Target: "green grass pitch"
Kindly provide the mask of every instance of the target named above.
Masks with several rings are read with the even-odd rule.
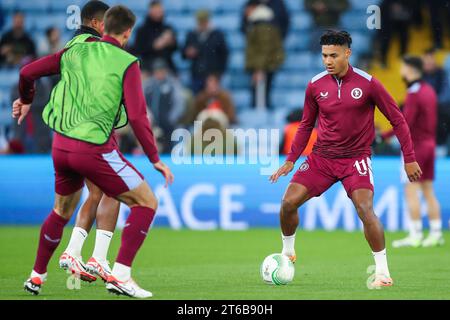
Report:
[[[367,290],[366,281],[369,276],[366,272],[367,267],[373,264],[373,258],[361,232],[348,233],[340,231],[332,232],[319,231],[311,232],[298,231],[296,246],[298,257],[295,280],[287,286],[269,286],[260,279],[259,267],[264,257],[281,249],[280,231],[276,229],[256,229],[240,232],[218,231],[199,232],[186,230],[177,231],[161,228],[156,228],[151,231],[134,264],[133,278],[143,287],[152,291],[155,299],[450,299],[449,283],[450,233],[445,234],[447,245],[438,248],[392,249],[389,244],[404,233],[387,233],[388,255],[391,272],[395,282],[394,287],[377,290]],[[128,299],[107,294],[101,279],[91,284],[82,283],[79,290],[67,290],[68,275],[57,267],[58,258],[67,244],[71,232],[71,228],[66,228],[62,242],[50,263],[48,279],[39,296],[35,297],[23,291],[22,285],[29,273],[34,260],[39,232],[39,227],[0,227],[0,299]],[[83,252],[85,259],[90,258],[96,233],[92,232],[88,239]],[[120,232],[116,232],[110,250],[110,261],[114,260],[120,241]]]

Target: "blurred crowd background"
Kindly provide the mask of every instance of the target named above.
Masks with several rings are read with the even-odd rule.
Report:
[[[406,94],[406,87],[399,74],[400,59],[405,53],[422,56],[424,64],[424,79],[433,86],[439,96],[438,156],[448,156],[450,152],[450,0],[163,0],[104,0],[109,6],[122,3],[134,11],[138,19],[132,38],[126,49],[140,58],[144,91],[159,148],[162,153],[170,153],[173,143],[170,138],[175,128],[186,128],[193,131],[194,120],[203,120],[203,129],[216,128],[224,132],[228,128],[280,128],[280,152],[286,153],[301,118],[305,89],[309,80],[323,70],[319,42],[320,36],[325,29],[345,29],[353,38],[351,63],[380,79],[401,106]],[[66,11],[70,5],[82,5],[87,1],[76,0],[0,0],[0,154],[50,153],[52,134],[41,119],[41,114],[57,77],[45,78],[37,82],[36,94],[31,113],[20,128],[11,120],[11,102],[18,97],[17,83],[20,67],[35,59],[61,50],[75,32],[67,24],[70,13]],[[117,132],[123,153],[143,153],[129,127]],[[399,154],[399,143],[394,139],[374,144],[374,154]],[[371,15],[366,9],[375,3],[381,10],[381,29],[368,29],[367,20]],[[390,129],[389,122],[376,111],[376,127],[379,133]],[[239,146],[228,150],[224,145],[223,153],[240,153]],[[193,139],[202,139],[200,132],[192,132]],[[224,135],[228,139],[239,139],[239,137]],[[314,144],[314,132],[309,145]]]

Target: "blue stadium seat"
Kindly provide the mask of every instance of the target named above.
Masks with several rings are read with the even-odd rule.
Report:
[[[11,12],[17,9],[18,5],[18,1],[16,0],[2,0],[1,3],[1,7],[4,11],[9,12]]]
[[[184,46],[186,39],[187,35],[187,31],[183,30],[176,30],[176,36],[179,48],[182,50],[182,46]]]
[[[18,82],[19,76],[19,69],[0,69],[0,88],[2,88],[8,90]]]
[[[68,18],[69,17],[65,14],[35,14],[27,16],[27,19],[30,19],[30,22],[35,30],[41,31],[45,31],[48,28],[53,26],[59,28],[60,30],[67,29],[66,23]]]
[[[366,11],[358,10],[352,10],[346,12],[341,15],[340,22],[343,29],[350,31],[358,30],[363,31],[367,31],[367,18],[369,17],[366,13]]]
[[[178,73],[178,76],[182,84],[187,87],[190,88],[191,80],[191,75],[189,71],[187,70],[183,70]]]
[[[235,51],[237,52],[232,52],[230,57],[229,60],[229,65],[230,69],[235,70],[243,70],[245,66],[245,56],[243,52]]]
[[[369,5],[378,5],[380,1],[381,0],[350,0],[350,4],[353,9],[363,10],[365,11]]]
[[[240,17],[241,11],[242,9],[247,0],[221,0],[218,5],[217,11],[231,12],[235,12],[234,13],[239,15]]]
[[[6,88],[0,87],[0,108],[4,108],[8,106],[11,102],[11,95],[10,88]]]
[[[450,77],[450,54],[448,54],[445,60],[444,64],[444,68]]]
[[[287,106],[292,109],[298,109],[303,108],[305,96],[305,91],[303,90],[297,90],[295,91],[291,91],[287,94],[286,101]]]
[[[225,34],[226,38],[227,44],[230,50],[244,50],[245,46],[245,37],[239,32],[228,32]]]
[[[54,0],[50,1],[50,9],[55,12],[60,13],[66,13],[68,7],[72,5],[76,5],[80,7],[87,1],[83,0],[59,0],[55,1]]]
[[[286,49],[291,50],[305,50],[309,48],[310,43],[311,39],[311,35],[308,33],[289,32],[289,33],[285,41],[285,43]]]
[[[234,90],[232,93],[233,101],[236,107],[236,109],[241,110],[250,107],[251,102],[251,98],[250,91],[248,90]]]
[[[358,32],[354,31],[356,32],[352,32],[351,36],[352,38],[352,51],[357,54],[364,53],[366,53],[371,50],[371,39],[370,35],[366,32]]]
[[[298,11],[300,11],[304,9],[304,5],[303,0],[285,0],[285,4],[289,12]]]
[[[22,1],[17,1],[17,5],[19,10],[26,12],[31,12],[29,11],[38,12],[45,12],[49,9],[50,1],[51,0],[20,0]]]
[[[287,56],[285,62],[283,66],[283,69],[288,70],[308,70],[312,64],[313,62],[313,54],[312,54],[308,52],[301,52],[303,53],[298,53],[294,54],[294,53],[287,54]]]
[[[188,11],[193,12],[195,12],[199,10],[207,10],[211,12],[214,12],[218,7],[219,9],[219,4],[220,0],[199,0],[189,1],[189,0],[185,2],[185,7]]]
[[[167,23],[173,27],[178,31],[178,30],[187,31],[194,29],[196,24],[195,19],[192,15],[188,15],[178,14],[177,15],[173,14],[174,15],[168,15],[166,19]]]
[[[267,127],[270,123],[272,113],[266,110],[262,110],[251,108],[247,108],[247,110],[241,110],[238,114],[238,119],[242,119],[239,126],[245,129],[250,128],[262,128]]]
[[[276,108],[280,108],[284,107],[292,109],[299,108],[303,106],[304,102],[304,98],[305,94],[304,90],[274,90],[273,93],[273,103],[275,107]]]
[[[309,30],[312,26],[313,22],[311,17],[309,13],[304,12],[300,12],[293,15],[291,15],[291,27],[293,31]]]
[[[228,87],[228,88],[233,89],[237,89],[248,88],[250,84],[250,81],[249,76],[244,70],[240,70],[240,71],[226,73],[229,78],[230,83]]]
[[[140,0],[125,0],[120,2],[125,5],[130,9],[136,14],[139,12],[139,13],[146,12],[148,8],[149,2],[150,1]],[[105,0],[105,2],[111,4],[108,0]]]
[[[189,60],[183,59],[181,54],[180,51],[178,51],[173,55],[173,59],[176,66],[180,71],[185,70],[189,70],[191,63]]]
[[[275,75],[274,84],[275,88],[280,89],[305,89],[313,74],[309,72],[299,72],[293,73],[284,71],[279,73]]]
[[[236,31],[239,29],[240,25],[240,16],[239,16],[235,14],[225,14],[223,15],[217,15],[213,16],[212,21],[213,25],[218,28],[225,31]]]
[[[186,1],[184,0],[171,0],[169,1],[165,1],[163,4],[165,11],[169,14],[174,13],[178,13],[182,12],[186,10]]]

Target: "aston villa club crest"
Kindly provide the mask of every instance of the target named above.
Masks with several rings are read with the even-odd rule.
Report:
[[[351,92],[351,96],[355,99],[360,99],[362,97],[363,93],[361,89],[359,88],[353,88]]]

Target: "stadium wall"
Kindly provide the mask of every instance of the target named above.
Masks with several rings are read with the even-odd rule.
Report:
[[[144,175],[154,190],[160,202],[154,225],[170,227],[174,229],[186,228],[201,230],[243,230],[254,227],[278,227],[278,216],[280,200],[289,181],[287,177],[281,178],[277,184],[270,184],[267,176],[261,176],[259,165],[174,165],[169,157],[162,157],[163,161],[170,165],[175,175],[175,183],[166,190],[164,180],[153,168],[145,157],[128,157]],[[40,224],[52,208],[54,187],[53,168],[50,156],[1,156],[0,161],[0,224]],[[375,185],[375,210],[387,230],[393,231],[406,229],[408,221],[400,178],[401,159],[394,157],[374,157],[373,162]],[[341,185],[337,183],[323,196],[313,199],[300,209],[301,227],[306,230],[323,229],[327,230],[342,229],[349,231],[362,229],[352,204]],[[437,179],[435,185],[438,198],[441,204],[444,228],[449,229],[450,211],[450,159],[438,159],[437,164]],[[123,225],[129,211],[126,206],[122,206],[119,221],[119,227]],[[426,208],[423,204],[422,213],[426,215]],[[428,221],[424,217],[424,225],[428,226]],[[85,189],[82,198],[86,197]]]

